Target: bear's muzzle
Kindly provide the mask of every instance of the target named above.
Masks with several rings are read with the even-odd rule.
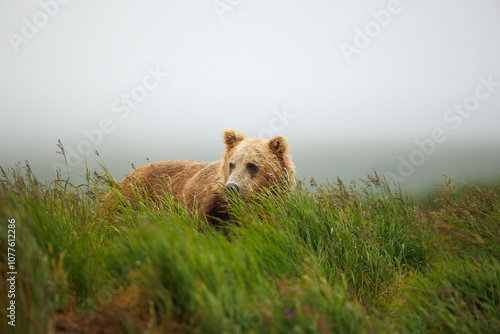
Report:
[[[230,192],[235,192],[233,193],[239,194],[239,191],[240,189],[238,185],[234,183],[229,183],[225,185],[225,189]]]

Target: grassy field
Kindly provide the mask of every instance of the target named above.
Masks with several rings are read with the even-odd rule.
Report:
[[[0,212],[1,219],[0,248],[1,275],[0,286],[0,332],[7,333],[439,333],[491,333],[500,331],[500,202],[494,191],[467,185],[457,186],[446,176],[432,206],[422,205],[375,175],[357,183],[315,184],[314,179],[306,186],[302,181],[295,190],[261,195],[244,204],[237,198],[230,198],[235,221],[215,227],[200,223],[197,217],[165,197],[164,209],[154,208],[145,198],[136,211],[127,208],[117,217],[96,218],[95,212],[103,196],[112,186],[106,170],[85,174],[80,186],[59,178],[45,185],[37,181],[27,166],[1,169]],[[15,300],[15,327],[9,324],[10,306]],[[15,230],[15,242],[8,238],[8,229]]]

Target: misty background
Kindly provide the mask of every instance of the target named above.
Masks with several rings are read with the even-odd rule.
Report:
[[[66,164],[56,145],[59,138],[65,147],[71,173],[83,173],[86,166],[99,167],[92,150],[97,150],[115,178],[121,179],[132,170],[129,161],[137,167],[155,161],[174,159],[213,161],[220,159],[224,151],[221,135],[224,128],[231,127],[249,136],[268,138],[281,132],[289,138],[298,178],[335,181],[338,175],[345,181],[364,177],[373,170],[393,178],[411,191],[419,191],[441,182],[443,172],[458,180],[492,182],[500,178],[500,0],[378,1],[274,0],[118,1],[40,0],[38,1],[0,1],[0,166],[7,167],[28,159],[36,175],[45,181],[54,178],[54,170]]]

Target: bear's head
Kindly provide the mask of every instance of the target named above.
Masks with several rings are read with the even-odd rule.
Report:
[[[226,145],[226,149],[222,162],[222,172],[226,189],[236,190],[243,199],[247,198],[250,193],[257,193],[263,189],[268,189],[279,184],[294,185],[294,166],[288,153],[289,147],[288,141],[285,136],[281,135],[276,136],[268,140],[260,139],[245,138],[243,134],[232,129],[226,129],[223,134],[223,138]]]

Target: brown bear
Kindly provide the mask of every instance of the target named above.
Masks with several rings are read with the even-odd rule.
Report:
[[[245,200],[251,194],[280,185],[294,187],[294,166],[288,153],[289,149],[288,141],[284,135],[278,135],[268,140],[245,138],[243,134],[232,129],[225,129],[223,135],[224,142],[226,146],[224,155],[221,160],[213,162],[201,162],[182,160],[174,160],[152,163],[135,170],[119,183],[118,188],[107,194],[99,209],[100,214],[110,210],[117,210],[122,198],[132,200],[141,192],[147,196],[157,204],[161,205],[161,197],[168,193],[176,201],[191,210],[198,210],[199,217],[203,217],[209,222],[213,223],[229,218],[226,214],[227,208],[224,192],[231,191],[240,195]],[[123,195],[118,197],[118,190]]]

